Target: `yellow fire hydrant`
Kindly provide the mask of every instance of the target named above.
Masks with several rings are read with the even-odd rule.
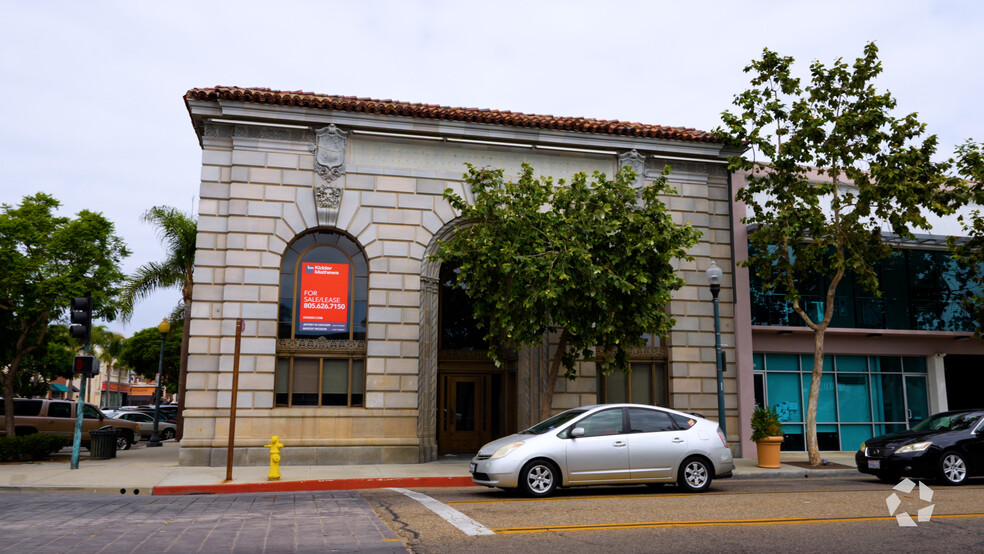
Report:
[[[270,448],[270,471],[268,475],[268,480],[279,480],[281,476],[279,469],[281,458],[279,453],[280,449],[285,447],[285,445],[279,442],[279,436],[272,436],[271,443],[263,446]]]

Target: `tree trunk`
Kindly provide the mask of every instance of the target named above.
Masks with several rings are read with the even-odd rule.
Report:
[[[15,366],[11,365],[3,376],[3,381],[2,386],[3,390],[5,415],[4,422],[7,437],[11,437],[15,435],[14,402],[14,391],[13,386]]]
[[[183,326],[183,332],[180,357],[177,401],[178,405],[176,427],[176,440],[179,441],[183,438],[183,412],[185,408],[185,400],[190,333],[191,306],[190,299],[186,299],[185,302]]]
[[[550,417],[552,408],[552,400],[562,362],[563,355],[566,351],[569,334],[566,328],[561,334],[553,360],[549,371],[547,385],[541,400],[540,413],[540,420]]]
[[[816,427],[818,403],[823,369],[825,324],[814,330],[815,345],[814,352],[814,358],[807,412],[806,425],[807,452],[811,466],[821,466],[822,460],[819,451]]]

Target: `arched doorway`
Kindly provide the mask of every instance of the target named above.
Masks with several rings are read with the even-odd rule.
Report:
[[[515,432],[516,424],[516,374],[514,361],[505,363],[500,369],[488,359],[486,343],[472,316],[471,302],[465,289],[457,280],[458,268],[444,263],[439,272],[439,325],[437,359],[437,438],[439,454],[475,452],[488,441]]]

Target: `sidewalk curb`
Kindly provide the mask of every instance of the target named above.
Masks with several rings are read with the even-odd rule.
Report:
[[[315,480],[277,481],[238,483],[222,483],[218,484],[159,486],[154,487],[152,494],[156,496],[203,494],[231,494],[277,492],[294,492],[369,489],[395,487],[399,488],[418,487],[456,487],[475,486],[471,477],[428,477],[382,478],[335,479]]]
[[[760,472],[748,473],[736,473],[731,479],[785,479],[808,478],[825,478],[859,476],[864,476],[865,474],[859,472],[855,469],[838,469],[820,470],[804,469],[800,468],[792,469],[786,467],[779,469],[768,469]]]
[[[151,495],[154,487],[153,486],[141,487],[116,487],[94,486],[47,486],[27,485],[25,486],[0,486],[0,493],[74,493],[97,494],[134,495]]]

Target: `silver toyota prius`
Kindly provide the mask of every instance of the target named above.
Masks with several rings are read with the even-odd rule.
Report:
[[[469,466],[475,484],[506,489],[517,489],[529,496],[544,497],[553,493],[557,487],[647,483],[676,483],[689,492],[701,492],[707,489],[714,478],[730,478],[734,467],[732,454],[717,423],[695,415],[659,407],[634,404],[604,404],[567,410],[519,433],[498,439],[483,446]]]

